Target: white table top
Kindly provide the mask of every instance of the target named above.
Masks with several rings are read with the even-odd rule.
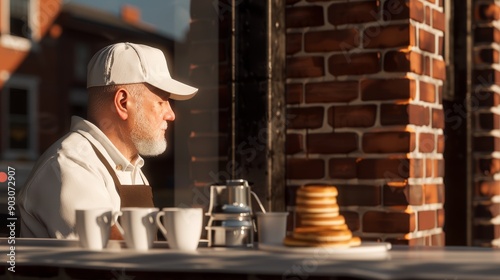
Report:
[[[304,252],[268,246],[264,249],[209,248],[201,246],[196,252],[188,253],[169,249],[165,242],[157,242],[154,248],[144,253],[125,248],[122,242],[112,241],[106,249],[99,251],[88,250],[80,248],[76,240],[30,239],[15,238],[16,266],[41,265],[62,267],[104,269],[115,269],[137,271],[176,272],[203,272],[278,275],[283,278],[297,276],[302,280],[306,276],[346,276],[375,279],[500,279],[500,250],[487,248],[471,247],[421,247],[393,246],[388,250],[374,250],[368,248],[374,243],[364,243],[365,248],[351,253],[340,250],[320,248]],[[0,251],[8,253],[10,249],[6,238],[0,238]],[[379,243],[374,246],[385,246]]]

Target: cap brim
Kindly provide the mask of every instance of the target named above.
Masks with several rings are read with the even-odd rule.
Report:
[[[173,79],[168,79],[155,84],[152,83],[150,84],[166,92],[170,93],[170,98],[174,100],[186,100],[190,99],[195,96],[198,91],[198,89]]]

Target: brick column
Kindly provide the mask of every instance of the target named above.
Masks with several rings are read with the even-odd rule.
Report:
[[[473,245],[493,246],[500,247],[500,204],[498,198],[500,194],[500,179],[497,175],[500,171],[500,136],[499,132],[500,116],[499,106],[500,102],[498,85],[500,85],[499,58],[499,42],[498,35],[500,31],[498,24],[500,17],[500,5],[496,1],[474,1],[473,26],[474,30],[474,44],[473,61],[471,66],[473,71],[472,80],[474,90],[471,99],[471,103],[473,146],[473,157],[475,168],[473,177],[475,186],[473,201],[474,208],[473,227]]]
[[[308,184],[333,184],[339,188],[339,204],[351,230],[364,240],[382,240],[399,244],[444,246],[444,234],[442,229],[444,222],[444,187],[443,183],[444,117],[441,99],[443,84],[446,78],[443,57],[443,42],[445,27],[443,1],[424,0],[314,1],[287,0],[287,25],[287,187],[290,191],[297,186]]]

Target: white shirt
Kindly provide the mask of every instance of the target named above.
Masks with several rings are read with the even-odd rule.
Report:
[[[21,217],[20,237],[55,238],[75,238],[75,210],[87,208],[108,207],[115,211],[120,210],[120,198],[116,190],[113,179],[102,162],[98,158],[89,141],[103,154],[111,166],[115,167],[116,174],[121,184],[149,184],[141,171],[144,161],[140,156],[133,164],[129,162],[117,149],[101,130],[91,123],[79,117],[73,116],[71,122],[71,131],[50,147],[39,159],[31,172],[26,184],[19,194],[18,201]]]

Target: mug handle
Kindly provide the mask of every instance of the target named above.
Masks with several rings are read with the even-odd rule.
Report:
[[[99,215],[96,220],[99,225],[102,226],[106,226],[111,225],[111,221],[106,214],[107,213],[102,213],[104,214]]]
[[[124,212],[118,211],[114,213],[113,212],[112,221],[114,221],[117,229],[118,229],[122,236],[124,236],[125,233],[121,225],[119,224],[118,219],[123,213]]]
[[[163,224],[161,220],[161,217],[164,217],[165,213],[161,211],[159,212],[158,212],[155,218],[156,220],[156,225],[157,225],[159,230],[161,231],[165,238],[166,240],[167,238],[167,231]]]

